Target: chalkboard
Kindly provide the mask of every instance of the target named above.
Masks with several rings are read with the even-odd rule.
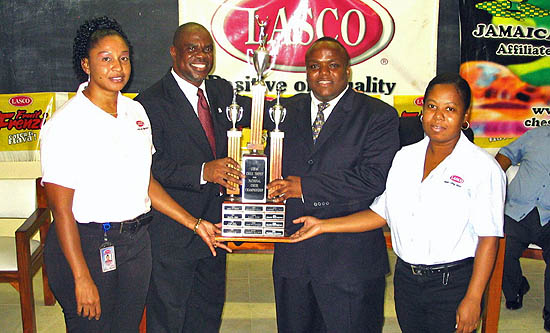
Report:
[[[133,67],[133,76],[124,91],[131,92],[142,91],[162,77],[172,64],[169,52],[173,33],[178,25],[178,0],[136,0],[132,1],[118,0],[0,0],[0,93],[14,93],[52,91],[75,91],[78,85],[72,66],[72,47],[77,28],[86,20],[93,17],[105,15],[115,18],[122,26],[134,48]],[[437,72],[450,71],[456,72],[460,63],[459,26],[458,19],[458,2],[454,0],[440,0]],[[406,52],[422,52],[423,45],[419,45],[417,50],[406,50]]]
[[[131,80],[124,90],[128,92],[138,92],[148,87],[162,77],[168,70],[172,63],[169,52],[173,34],[178,25],[178,0],[137,0],[131,1],[93,0],[0,0],[0,93],[11,93],[53,91],[75,91],[79,85],[72,67],[72,44],[78,28],[86,20],[94,17],[106,15],[116,19],[121,25],[132,45],[134,53],[132,61],[133,69]]]

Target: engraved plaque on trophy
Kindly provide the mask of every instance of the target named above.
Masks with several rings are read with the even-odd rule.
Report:
[[[267,192],[266,188],[267,182],[267,156],[263,155],[251,155],[244,155],[242,161],[242,166],[244,171],[245,177],[243,184],[242,203],[265,203],[267,198]]]
[[[250,140],[247,144],[247,148],[250,152],[242,156],[241,169],[245,176],[241,191],[228,191],[229,196],[222,206],[222,237],[231,237],[257,240],[259,238],[279,238],[284,237],[285,205],[281,203],[268,202],[268,196],[266,186],[269,181],[282,178],[282,146],[284,134],[279,128],[279,124],[284,120],[286,111],[279,102],[280,89],[277,90],[277,104],[269,110],[269,116],[275,124],[275,130],[271,132],[269,161],[264,152],[264,145],[262,137],[265,97],[267,90],[264,79],[272,66],[272,58],[266,47],[267,36],[264,30],[267,22],[259,20],[257,15],[256,19],[260,29],[259,36],[260,46],[254,51],[248,50],[248,62],[254,69],[256,73],[256,79],[251,89],[252,97]],[[228,133],[228,155],[238,162],[241,146],[236,144],[237,137],[235,123],[240,117],[242,110],[234,97],[232,105],[227,108],[226,114],[229,120],[233,122],[233,127]]]

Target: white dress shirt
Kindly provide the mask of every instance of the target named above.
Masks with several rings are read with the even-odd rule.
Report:
[[[328,119],[334,108],[339,101],[345,93],[349,87],[348,87],[336,97],[330,101],[329,100],[329,105],[327,108],[323,110],[324,118],[325,122],[329,120]],[[314,92],[310,92],[311,99],[312,99],[310,111],[311,113],[311,124],[313,125],[314,122],[317,116],[318,110],[318,105],[322,103],[322,102],[315,97],[313,93]]]
[[[492,156],[472,143],[461,133],[460,138],[451,154],[447,157],[422,181],[425,157],[429,141],[428,137],[417,143],[403,148],[396,154],[388,176],[385,192],[373,201],[371,209],[386,220],[391,229],[392,245],[397,256],[408,263],[430,265],[451,262],[475,256],[479,236],[503,236],[503,214],[506,184],[506,179],[503,171]]]
[[[171,73],[176,81],[180,89],[184,94],[192,106],[195,114],[198,118],[198,112],[197,108],[198,104],[198,89],[201,88],[207,101],[208,99],[208,94],[207,96],[204,80],[199,87],[195,86],[183,79],[177,74],[172,67]],[[203,185],[207,183],[203,176],[205,163],[203,163],[201,167],[200,184]]]
[[[88,83],[81,84],[75,96],[69,100],[46,122],[41,131],[41,153],[42,181],[52,183],[74,189],[73,206],[73,214],[78,223],[101,222],[119,222],[132,219],[150,210],[151,204],[148,194],[152,157],[154,151],[149,120],[141,104],[119,93],[117,103],[117,118],[110,115],[92,103],[82,92]]]

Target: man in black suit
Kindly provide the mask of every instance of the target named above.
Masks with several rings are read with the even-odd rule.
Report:
[[[292,224],[293,219],[305,215],[311,215],[320,218],[343,216],[368,208],[374,199],[384,191],[387,174],[399,145],[397,112],[391,106],[347,87],[351,71],[348,53],[340,43],[331,38],[323,37],[315,42],[306,53],[306,72],[311,94],[299,94],[281,102],[287,109],[287,118],[280,127],[285,132],[283,163],[283,180],[275,180],[268,185],[277,201],[286,200],[286,232],[292,235],[301,225]],[[382,332],[385,276],[389,271],[386,247],[382,229],[368,232],[351,234],[325,234],[297,244],[276,244],[273,265],[273,270],[278,326],[279,332]]]
[[[399,119],[399,129],[400,147],[406,146],[421,141],[425,136],[420,116],[404,116],[402,115]],[[472,129],[468,125],[468,128],[462,130],[466,137],[472,142],[474,142],[474,134]]]
[[[170,51],[173,61],[173,67],[162,79],[136,97],[146,110],[152,124],[153,140],[156,151],[153,157],[152,173],[171,196],[194,216],[216,223],[221,220],[221,205],[223,198],[220,193],[222,186],[227,188],[231,186],[228,180],[239,182],[242,175],[236,162],[227,157],[227,147],[226,132],[231,126],[224,113],[217,112],[218,108],[225,109],[232,101],[232,86],[223,79],[205,79],[213,67],[213,41],[208,31],[201,25],[187,22],[176,30]],[[147,332],[218,332],[221,322],[221,315],[225,298],[225,283],[226,259],[224,251],[218,251],[217,256],[213,257],[208,248],[192,230],[183,227],[168,217],[155,211],[155,218],[149,230],[152,245],[153,265],[150,287],[147,303]],[[247,101],[240,100],[241,105]]]

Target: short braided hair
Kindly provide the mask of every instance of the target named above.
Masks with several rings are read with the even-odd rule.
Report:
[[[104,36],[116,35],[120,36],[128,46],[130,51],[130,57],[132,54],[132,47],[126,35],[117,21],[106,16],[102,16],[88,20],[80,26],[74,39],[73,50],[73,66],[76,75],[79,82],[83,82],[87,80],[88,76],[82,68],[81,64],[82,58],[89,58],[89,52]]]

